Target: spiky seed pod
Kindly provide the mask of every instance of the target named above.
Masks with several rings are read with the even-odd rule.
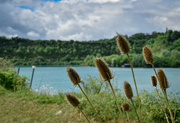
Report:
[[[106,81],[112,79],[113,77],[109,68],[106,62],[104,61],[100,58],[95,58],[94,63],[95,61],[95,65],[99,72],[99,73],[105,82]]]
[[[151,51],[148,46],[144,46],[143,49],[143,53],[145,61],[147,64],[153,64],[154,60],[153,55]]]
[[[128,83],[130,82],[125,81],[124,84],[124,91],[127,98],[130,99],[133,97],[133,92],[130,84]]]
[[[76,85],[81,82],[80,78],[78,74],[72,67],[69,67],[65,70],[67,71],[67,75],[68,75],[70,79],[74,86],[75,85]]]
[[[123,102],[125,103],[122,103],[122,109],[125,111],[129,111],[129,104],[127,102]]]
[[[116,39],[116,42],[118,47],[122,54],[128,54],[129,51],[130,53],[130,47],[128,41],[121,35],[119,33]]]
[[[155,76],[153,76],[155,75],[151,76],[151,82],[154,87],[158,86],[157,85],[157,80]]]
[[[66,94],[67,99],[69,103],[75,107],[76,107],[80,104],[80,100],[79,102],[78,98],[71,94]]]
[[[169,88],[169,83],[165,74],[163,70],[164,69],[160,69],[158,70],[157,71],[157,75],[159,82],[160,88],[163,89]]]

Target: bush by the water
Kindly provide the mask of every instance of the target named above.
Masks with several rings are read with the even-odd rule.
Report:
[[[1,85],[8,89],[12,89],[17,90],[19,88],[28,86],[27,85],[28,79],[27,77],[18,75],[19,74],[15,71],[14,66],[13,62],[12,64],[10,60],[6,60],[2,58],[0,58],[0,85]]]

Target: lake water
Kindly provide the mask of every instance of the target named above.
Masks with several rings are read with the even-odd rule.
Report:
[[[36,67],[34,74],[34,77],[32,85],[32,90],[37,90],[40,86],[40,89],[44,88],[48,86],[48,90],[55,92],[59,90],[63,92],[79,91],[79,87],[74,87],[68,77],[66,71],[66,67]],[[150,75],[155,75],[153,69],[151,68],[134,68],[134,71],[137,84],[139,93],[142,90],[146,90],[150,92],[152,92],[154,89],[151,84]],[[117,84],[119,88],[123,90],[123,85],[124,81],[128,81],[131,85],[133,89],[133,90],[135,94],[135,89],[133,80],[131,70],[130,68],[109,68],[113,71],[114,77],[111,81],[112,83],[116,83]],[[171,85],[172,86],[166,90],[169,92],[178,92],[180,88],[180,68],[164,68],[165,72],[166,75]],[[88,73],[89,74],[93,76],[99,76],[99,74],[96,68],[94,67],[73,67],[78,73],[83,80],[87,78]],[[24,75],[30,78],[31,78],[32,72],[32,67],[20,67],[20,71],[19,73],[20,75]],[[156,70],[158,69],[160,68],[156,68]]]

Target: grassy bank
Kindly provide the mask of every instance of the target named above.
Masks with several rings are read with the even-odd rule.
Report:
[[[22,89],[15,92],[8,90],[1,86],[0,87],[0,118],[1,116],[0,122],[4,123],[15,122],[25,122],[29,123],[36,122],[67,122],[71,123],[80,122],[86,122],[86,119],[79,112],[79,110],[73,107],[69,104],[67,102],[64,94],[59,92],[58,94],[54,95],[39,94],[31,91],[27,89]],[[96,108],[101,119],[105,122],[109,121],[114,122],[120,122],[120,118],[116,103],[110,91],[102,91],[97,94],[93,93],[89,93],[88,96]],[[148,123],[149,122],[153,123],[160,122],[166,122],[163,111],[159,108],[158,101],[156,97],[156,93],[152,92],[151,94],[144,90],[140,95],[142,102],[142,109],[143,121]],[[97,122],[95,115],[82,93],[73,93],[80,99],[81,103],[80,106],[92,122]],[[180,122],[180,97],[177,95],[171,94],[170,105],[173,111],[175,110],[175,104],[176,106],[176,122]],[[125,97],[123,93],[120,90],[116,89],[119,104],[121,104],[125,101],[130,103]],[[136,118],[135,113],[132,107],[130,106],[129,114],[131,122],[136,122]],[[138,102],[136,98],[137,97],[133,97],[135,102],[135,105],[138,109]],[[126,116],[125,111],[123,114],[125,118]],[[174,97],[177,101],[175,103]],[[167,107],[164,108],[168,111]]]

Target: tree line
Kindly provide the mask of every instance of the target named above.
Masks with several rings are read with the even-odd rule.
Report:
[[[95,41],[76,41],[72,40],[68,41],[58,40],[33,40],[17,37],[7,38],[4,36],[0,36],[0,57],[5,57],[3,58],[10,59],[16,65],[84,65],[93,66],[93,57],[103,57],[110,66],[115,67],[119,67],[128,62],[127,58],[121,55],[116,45],[116,36],[110,39],[102,39]],[[137,33],[133,35],[129,36],[125,35],[125,37],[129,42],[131,48],[130,57],[131,55],[134,67],[149,67],[145,63],[143,59],[142,50],[143,46],[148,45],[152,50],[155,56],[155,67],[180,67],[180,31],[167,30],[165,33],[161,32],[155,32],[155,31],[150,34],[146,33]]]

